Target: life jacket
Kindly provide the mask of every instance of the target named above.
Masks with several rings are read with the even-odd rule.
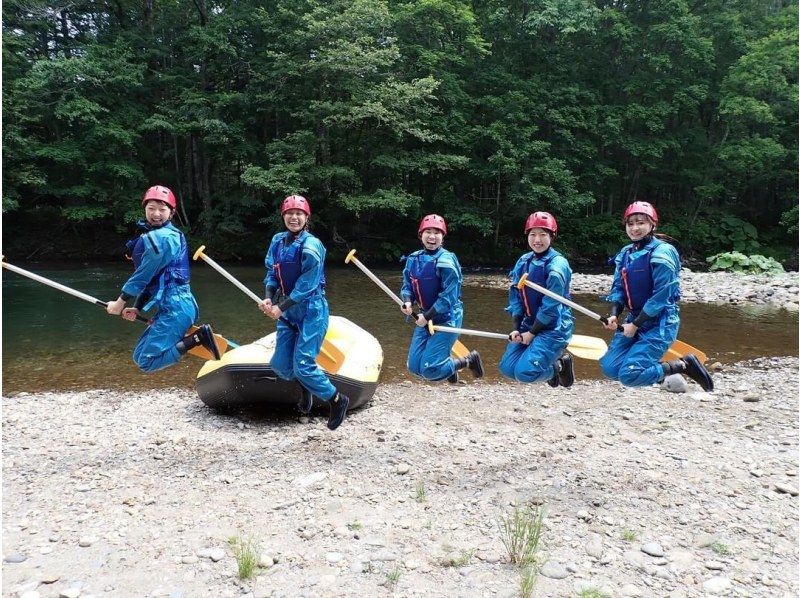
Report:
[[[437,300],[442,288],[441,280],[437,272],[437,266],[438,260],[441,255],[441,250],[437,250],[435,258],[424,250],[419,250],[408,256],[409,264],[409,275],[415,300],[423,310],[429,309]],[[450,313],[436,314],[442,316]],[[428,257],[433,259],[422,259]]]
[[[644,305],[653,293],[653,281],[651,260],[653,252],[662,242],[655,238],[655,242],[650,242],[646,247],[636,251],[633,246],[628,247],[622,257],[620,271],[623,289],[625,295],[627,308],[634,317],[639,314]],[[631,259],[631,254],[637,251],[641,254]],[[675,300],[680,294],[676,292]]]
[[[180,237],[180,249],[178,255],[161,270],[154,275],[143,291],[152,296],[157,294],[161,290],[187,284],[190,280],[190,265],[187,242],[183,234],[177,231]],[[133,263],[135,269],[141,265],[143,256],[148,242],[155,253],[159,253],[160,249],[154,239],[146,233],[155,230],[145,223],[139,222],[138,225],[141,230],[140,235],[125,243],[129,250],[128,256]]]
[[[542,286],[546,287],[547,280],[550,268],[550,264],[554,258],[560,254],[554,250],[550,250],[548,256],[543,259],[536,260],[540,263],[533,263],[536,258],[536,254],[532,252],[527,262],[525,270],[528,274],[528,280]],[[526,317],[535,317],[541,305],[544,295],[538,291],[528,286],[524,286],[521,295],[522,300]],[[568,289],[565,299],[572,299]]]
[[[282,239],[272,245],[273,269],[280,286],[281,295],[288,297],[293,290],[301,274],[303,246],[309,233],[302,233],[293,239],[287,246],[286,241],[292,234],[287,232]],[[323,273],[320,283],[320,288],[325,289],[325,279]]]

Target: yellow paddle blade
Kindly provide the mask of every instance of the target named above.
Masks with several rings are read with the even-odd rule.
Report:
[[[318,365],[327,372],[333,374],[337,373],[342,366],[345,358],[345,354],[326,338],[323,342],[320,352],[316,359]]]
[[[347,334],[347,330],[340,330],[330,326],[327,331],[321,347],[320,352],[316,358],[316,363],[326,372],[330,374],[336,374],[344,363],[345,357],[345,352],[351,350],[354,346],[355,338],[351,335]]]
[[[601,338],[582,335],[573,335],[566,349],[574,355],[584,359],[598,361],[606,352],[608,348],[606,342]]]
[[[198,345],[188,350],[188,353],[205,360],[212,360],[215,358],[210,351],[201,345]],[[218,334],[214,333],[214,337],[220,356],[224,354],[227,350],[229,345],[227,339]],[[198,330],[198,326],[191,326],[186,332],[184,336],[192,334]]]
[[[669,348],[662,358],[662,361],[666,361],[678,359],[690,353],[694,354],[701,363],[706,363],[708,359],[706,354],[700,350],[686,343],[676,339]]]
[[[464,344],[457,340],[453,346],[451,350],[451,357],[457,358],[459,359],[466,358],[469,353],[469,350]]]

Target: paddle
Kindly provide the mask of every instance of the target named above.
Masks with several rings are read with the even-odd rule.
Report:
[[[107,307],[107,303],[82,292],[71,288],[6,262],[2,260],[2,267],[21,275],[61,291],[67,294],[102,307]],[[221,356],[229,346],[234,347],[239,346],[234,343],[226,339],[218,334],[213,335]],[[208,349],[198,345],[188,351],[188,353],[207,360],[215,359]],[[151,320],[137,313],[136,319],[146,324],[151,324]],[[186,331],[185,336],[192,334],[199,329],[197,326],[192,326]],[[1,260],[5,256],[0,256]]]
[[[573,335],[567,348],[570,352],[578,357],[590,360],[598,361],[607,350],[607,345],[604,340],[600,338],[581,335]],[[512,335],[469,329],[434,325],[432,322],[428,322],[428,329],[432,335],[436,331],[468,335],[494,339],[510,341]]]
[[[520,290],[524,285],[532,288],[553,299],[607,325],[608,320],[603,316],[571,301],[537,284],[527,280],[527,273],[524,273],[517,285]],[[661,359],[670,359],[679,358],[689,353],[693,353],[703,364],[707,361],[707,357],[705,353],[677,339],[670,347]],[[619,324],[616,329],[620,332],[623,328]]]
[[[400,306],[403,307],[403,300],[398,296],[375,275],[355,257],[356,250],[352,249],[345,258],[345,264],[352,262],[391,298]],[[456,358],[465,358],[469,353],[469,349],[459,341],[457,339],[451,350],[451,355]]]
[[[333,374],[337,373],[342,366],[345,358],[345,354],[327,338],[324,338],[320,352],[316,359],[317,364],[327,372]],[[261,304],[263,300],[221,266],[204,252],[206,246],[202,245],[194,254],[193,259],[196,260],[199,258],[203,260],[235,286],[258,304]],[[283,317],[279,318],[291,328],[297,330],[296,326]]]

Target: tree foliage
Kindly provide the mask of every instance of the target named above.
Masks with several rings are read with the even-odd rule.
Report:
[[[624,205],[636,198],[654,202],[686,255],[758,250],[766,242],[794,248],[797,228],[797,3],[735,0],[632,2],[597,0],[348,0],[194,1],[48,4],[34,0],[3,2],[3,211],[7,221],[29,230],[25,243],[49,240],[41,255],[60,253],[50,232],[67,242],[100,228],[119,235],[116,225],[133,218],[143,189],[156,182],[173,187],[181,202],[179,216],[188,233],[215,243],[221,255],[257,256],[277,222],[274,211],[285,193],[305,193],[312,202],[316,230],[336,253],[353,244],[381,258],[397,255],[414,240],[418,218],[429,211],[443,214],[451,224],[448,242],[472,261],[507,263],[522,245],[521,227],[528,212],[547,209],[559,218],[563,248],[572,256],[598,260],[624,240],[616,223]],[[95,255],[108,253],[100,239]]]

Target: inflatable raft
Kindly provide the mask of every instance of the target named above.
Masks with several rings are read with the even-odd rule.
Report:
[[[275,349],[276,333],[272,333],[254,342],[228,351],[219,360],[206,362],[198,373],[196,385],[199,397],[208,406],[219,410],[266,405],[279,407],[296,405],[300,396],[300,385],[295,381],[282,380],[274,373],[269,364]],[[361,406],[371,399],[375,392],[383,360],[383,351],[377,339],[360,327],[343,317],[330,316],[328,329],[321,353],[316,360],[336,388],[350,398],[350,409]],[[324,403],[315,397],[314,408],[320,407]]]

